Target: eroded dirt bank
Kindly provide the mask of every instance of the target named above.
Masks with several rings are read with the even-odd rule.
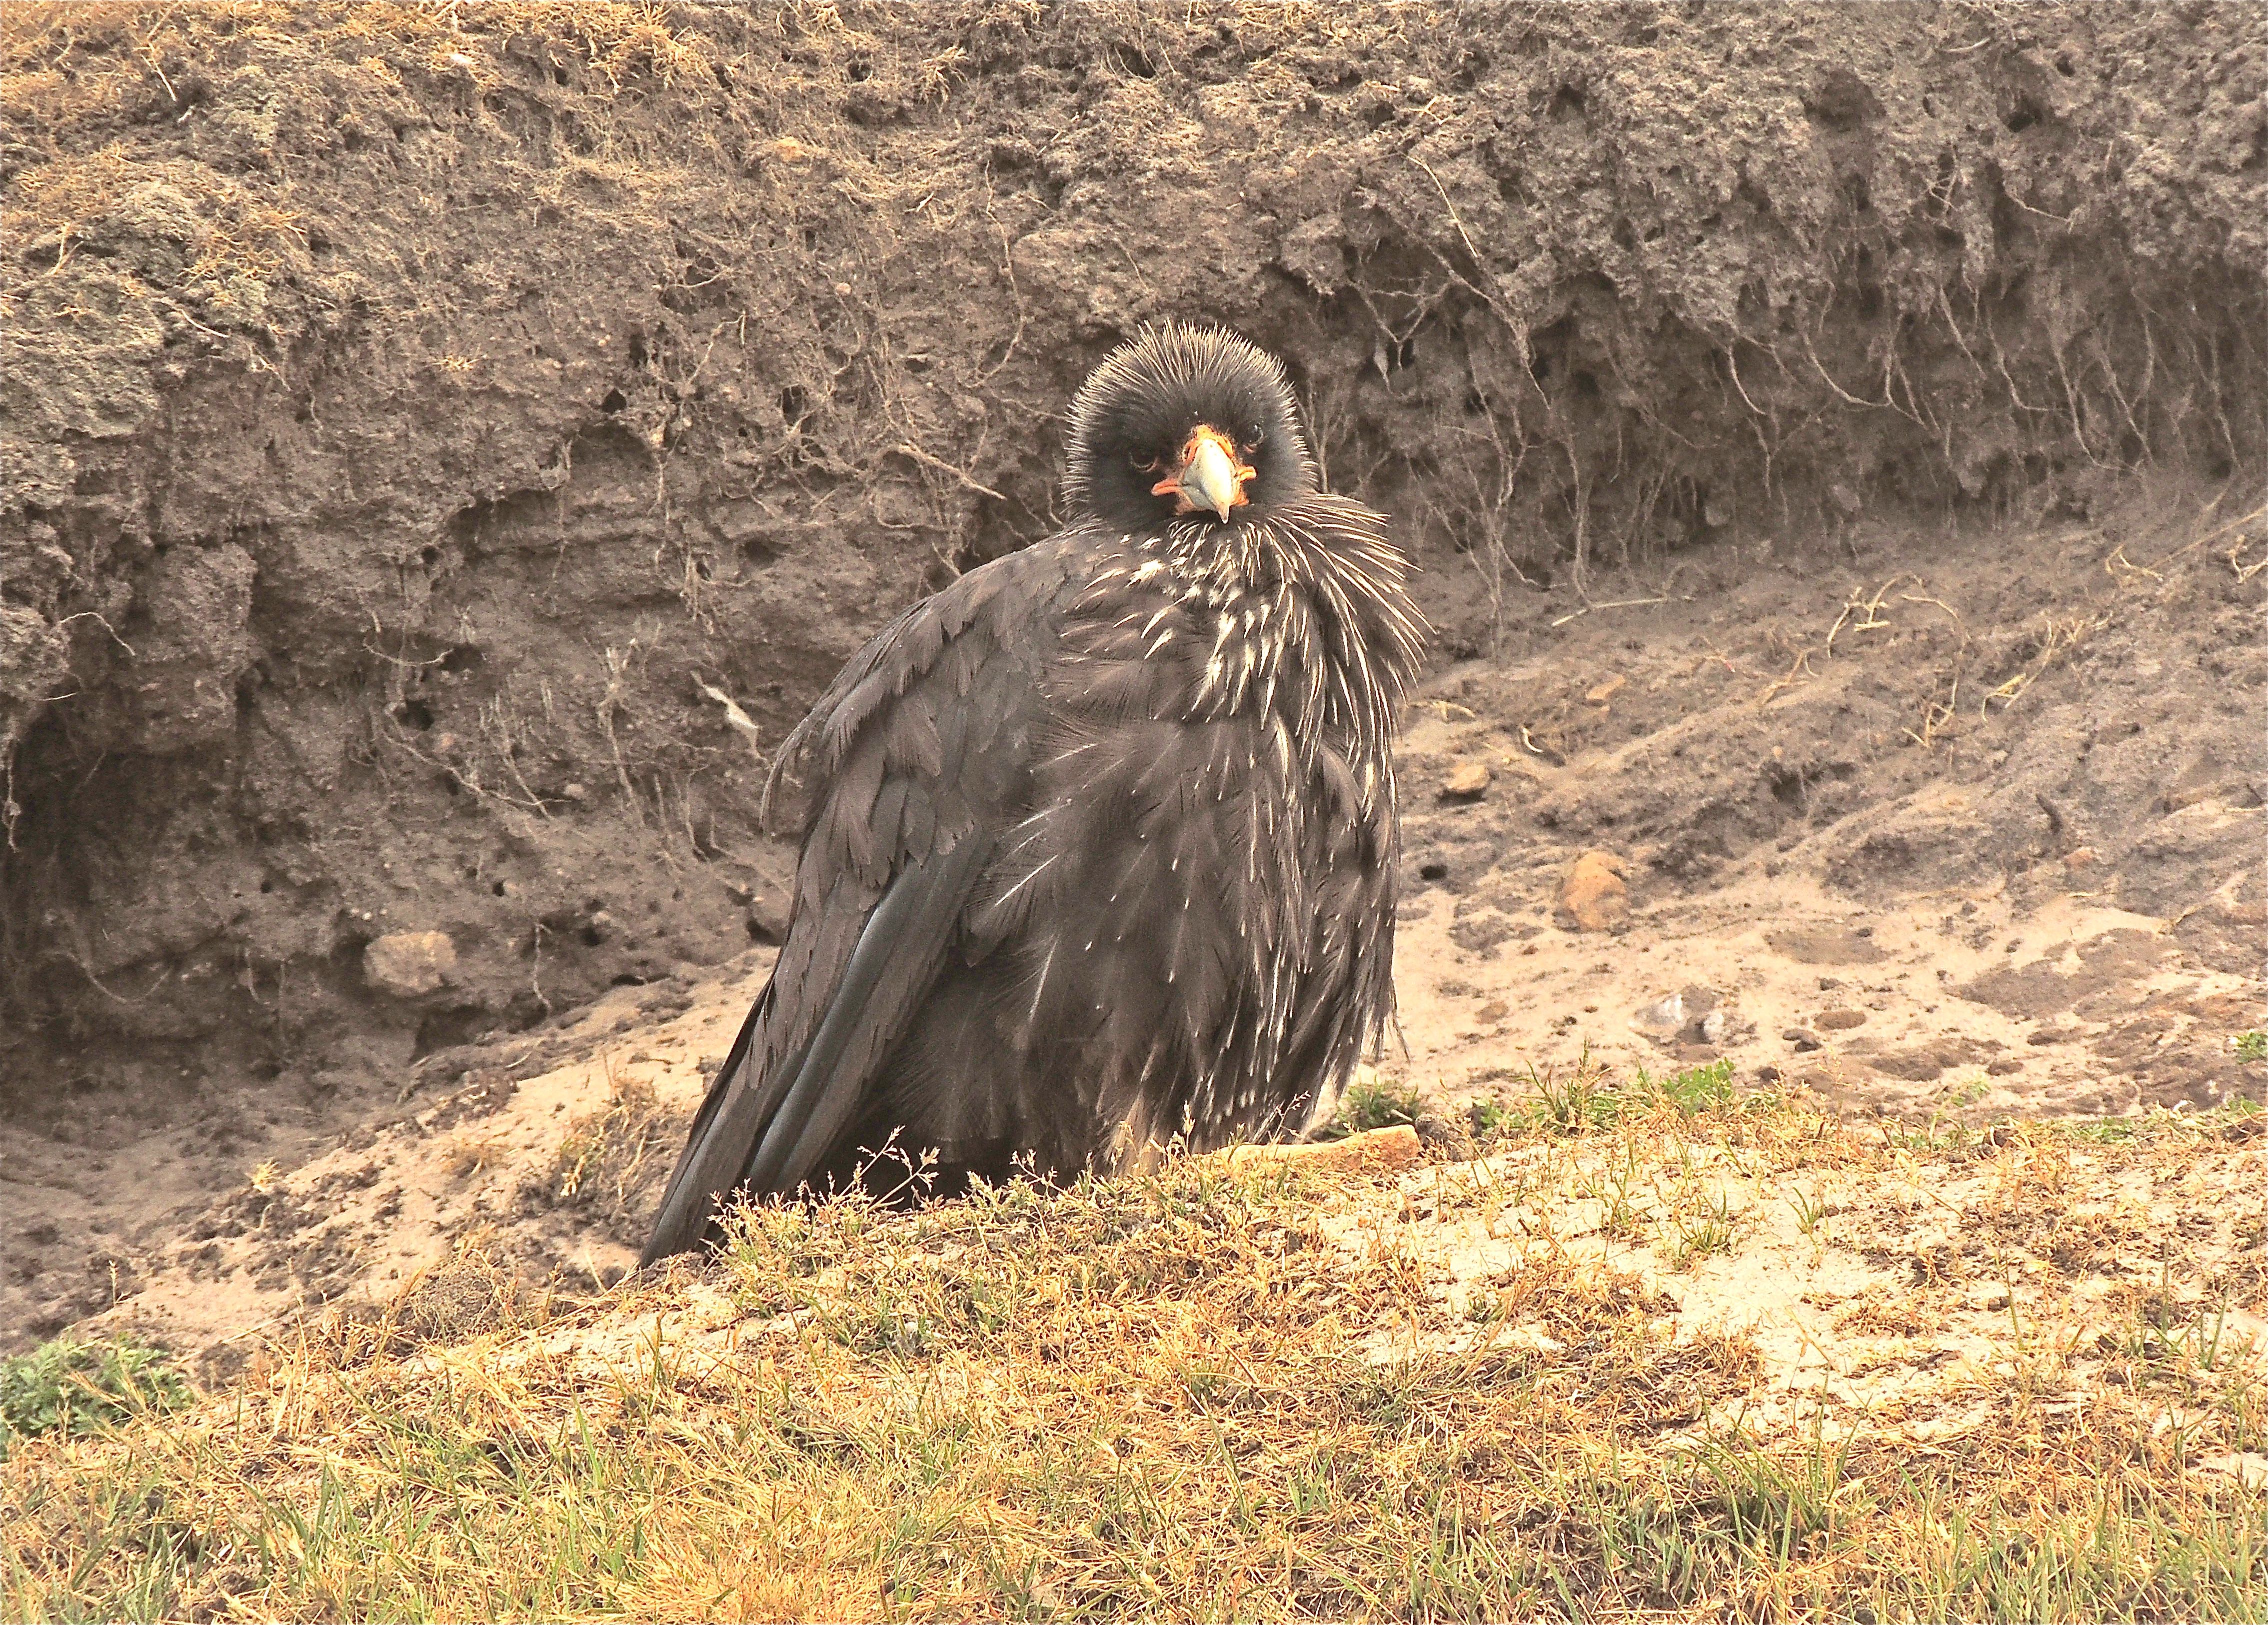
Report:
[[[11,1237],[0,1337],[36,1336],[190,1265],[174,1248],[226,1243],[176,1284],[239,1272],[260,1310],[364,1278],[377,1232],[423,1202],[439,1234],[562,1199],[552,1160],[585,1095],[545,1096],[510,1169],[476,1121],[574,1045],[581,1007],[733,1006],[778,917],[782,849],[755,826],[756,758],[875,623],[928,585],[1049,528],[1061,402],[1100,354],[1148,317],[1217,315],[1291,357],[1333,482],[1397,513],[1423,561],[1445,669],[1413,723],[1406,1069],[1455,1094],[1592,1044],[1708,1048],[1858,1102],[1942,1089],[1966,1107],[2112,1110],[2244,1087],[2228,1037],[2258,1022],[2258,471],[2263,438],[2263,25],[2244,7],[2119,10],[1156,11],[1001,5],[760,18],[614,7],[11,8],[6,19],[6,497],[0,520],[0,746],[9,770],[0,949],[0,1082]],[[345,1136],[381,1154],[301,1208],[365,1227],[292,1254],[268,1191]],[[1565,867],[1594,848],[1621,864],[1634,908],[1620,936],[1554,923]],[[529,1246],[552,1263],[613,1243],[570,1210]],[[1437,779],[1476,760],[1496,776],[1479,802],[1434,805]],[[1693,1033],[1630,1019],[1691,986]],[[696,1086],[703,1040],[661,1085],[663,1107]]]

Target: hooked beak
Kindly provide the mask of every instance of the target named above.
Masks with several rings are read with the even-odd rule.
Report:
[[[1152,495],[1175,495],[1177,515],[1209,509],[1226,522],[1232,508],[1248,503],[1242,483],[1256,476],[1254,469],[1240,461],[1233,442],[1210,425],[1201,424],[1189,435],[1176,468],[1152,488]]]

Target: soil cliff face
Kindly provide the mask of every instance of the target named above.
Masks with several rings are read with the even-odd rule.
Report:
[[[11,1111],[164,1121],[201,1093],[273,1080],[219,1135],[408,1077],[412,1062],[776,934],[784,859],[754,814],[761,759],[843,658],[893,610],[961,570],[1050,529],[1063,402],[1090,365],[1144,320],[1221,319],[1291,358],[1331,482],[1395,512],[1421,557],[1445,657],[1491,652],[1512,599],[1705,542],[1824,550],[1863,515],[2088,511],[2137,468],[2257,469],[2263,445],[2267,33],[2255,8],[1477,8],[794,7],[759,17],[687,9],[505,4],[485,6],[11,7],[5,20],[5,471],[0,491],[0,760],[6,763],[0,1082]]]

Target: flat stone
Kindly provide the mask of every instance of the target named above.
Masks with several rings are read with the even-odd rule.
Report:
[[[1682,993],[1671,995],[1641,1008],[1632,1015],[1631,1026],[1666,1035],[1675,1034],[1686,1024],[1687,1013],[1683,998]]]
[[[1678,992],[1641,1008],[1632,1015],[1631,1026],[1651,1033],[1660,1040],[1683,1048],[1719,1043],[1728,1024],[1722,995],[1705,986],[1689,984]]]
[[[1816,1018],[1815,1024],[1817,1027],[1831,1031],[1849,1030],[1864,1025],[1868,1018],[1867,1012],[1848,1008],[1841,1008],[1825,1011]]]

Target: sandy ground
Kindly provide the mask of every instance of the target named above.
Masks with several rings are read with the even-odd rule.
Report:
[[[2150,521],[1907,540],[1871,558],[1859,538],[1831,565],[1764,570],[1733,586],[1666,582],[1654,602],[1543,622],[1526,653],[1447,673],[1403,740],[1411,857],[1442,876],[1404,904],[1400,991],[1404,1043],[1386,1068],[1454,1100],[1521,1087],[1583,1056],[1656,1072],[1723,1055],[1756,1082],[1799,1084],[1848,1107],[1985,1116],[2207,1107],[2262,1081],[2229,1048],[2261,1015],[2259,653],[2250,601],[2215,616],[2198,589],[2242,589],[2242,560],[2184,567],[2261,530],[2257,514],[2229,527]],[[1480,766],[1492,776],[1477,800],[1448,792]],[[2174,572],[2123,568],[2143,547]]]
[[[2139,501],[2116,517],[1965,534],[1842,537],[1833,562],[1780,563],[1699,550],[1666,579],[1530,596],[1503,627],[1498,653],[1443,673],[1415,708],[1403,752],[1409,877],[1400,943],[1401,1033],[1381,1071],[1419,1086],[1445,1114],[1479,1099],[1522,1097],[1583,1058],[1655,1074],[1724,1057],[1742,1086],[1806,1088],[1845,1113],[1965,1120],[2201,1107],[2264,1090],[2264,1065],[2238,1060],[2234,1038],[2263,1024],[2258,597],[2263,518],[2207,502]],[[477,1234],[534,1275],[598,1285],[626,1271],[690,1112],[770,965],[760,949],[724,966],[620,989],[549,1028],[431,1056],[387,1107],[246,1158],[161,1132],[95,1150],[25,1134],[4,1158],[11,1324],[94,1314],[232,1367],[306,1305],[382,1298]],[[2254,1148],[2200,1176],[2230,1180]]]

